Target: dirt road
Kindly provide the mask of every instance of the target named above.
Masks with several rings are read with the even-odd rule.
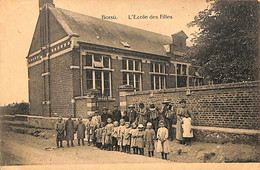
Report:
[[[34,137],[29,135],[24,135],[11,132],[4,135],[6,136],[1,140],[2,144],[2,155],[3,161],[1,165],[29,165],[35,164],[39,165],[54,164],[77,164],[110,163],[153,163],[155,162],[160,163],[167,162],[167,161],[155,158],[151,158],[144,156],[135,155],[112,151],[104,151],[92,146],[78,146],[67,148],[68,147],[58,149],[54,148],[55,149],[46,152],[45,148],[54,147],[56,142],[53,140],[49,140],[38,137]]]
[[[218,144],[194,142],[191,146],[186,147],[177,143],[176,141],[170,143],[171,151],[169,155],[169,161],[160,159],[160,153],[155,153],[155,158],[148,158],[150,157],[123,153],[114,151],[104,151],[92,146],[78,146],[67,148],[64,141],[65,148],[55,149],[48,151],[44,148],[52,148],[56,146],[55,139],[52,132],[47,135],[37,137],[26,134],[21,134],[7,131],[1,135],[1,160],[0,165],[41,165],[74,164],[108,164],[131,163],[169,163],[173,162],[198,163],[209,162],[209,163],[232,162],[260,162],[260,151],[259,146],[242,145],[234,144],[226,144],[222,145]],[[147,155],[146,150],[145,153]]]

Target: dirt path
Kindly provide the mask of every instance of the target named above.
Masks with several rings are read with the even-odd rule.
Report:
[[[48,147],[52,147],[56,145],[52,140],[48,140],[41,138],[34,137],[29,135],[23,135],[11,132],[10,132],[1,140],[2,144],[2,156],[4,159],[1,165],[18,165],[22,164],[25,165],[60,164],[77,164],[110,163],[162,163],[167,161],[155,158],[151,158],[144,156],[135,155],[112,151],[102,151],[95,147],[89,146],[78,146],[67,148],[68,147],[46,151],[45,148]]]
[[[233,162],[260,162],[260,150],[259,146],[231,144],[217,144],[209,143],[193,142],[191,146],[186,147],[177,143],[176,141],[170,142],[171,151],[168,158],[171,160],[167,161],[160,159],[160,153],[156,153],[154,158],[148,158],[145,150],[146,156],[142,156],[112,151],[104,151],[92,146],[78,146],[67,148],[66,146],[62,149],[54,149],[50,151],[46,151],[45,148],[56,147],[55,138],[52,131],[48,135],[36,137],[26,134],[20,134],[8,131],[1,135],[1,160],[0,165],[42,165],[65,164],[100,164],[98,163],[107,164],[132,163],[163,163],[180,162],[191,163],[189,162],[197,163],[210,162],[208,163]]]

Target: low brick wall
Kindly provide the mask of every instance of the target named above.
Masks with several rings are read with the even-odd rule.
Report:
[[[214,143],[223,144],[227,143],[238,144],[242,144],[259,145],[260,141],[260,130],[237,129],[227,128],[209,127],[197,126],[193,126],[193,130],[194,136],[193,141],[203,142],[210,143]],[[173,125],[173,134],[175,137],[176,133],[176,125]]]
[[[190,95],[186,95],[186,88],[169,89],[152,91],[133,92],[126,96],[127,98],[127,105],[132,104],[137,104],[142,101],[148,107],[150,103],[154,103],[158,107],[162,107],[162,100],[165,98],[172,100],[173,106],[178,108],[178,104],[181,99],[185,99],[187,102],[187,106],[191,112],[194,126],[200,126],[221,127],[228,128],[251,129],[260,129],[259,102],[259,82],[247,82],[243,83],[238,83],[224,84],[205,86],[194,87],[190,87]]]
[[[202,142],[215,143],[223,144],[226,143],[247,144],[251,144],[256,145],[260,143],[260,130],[239,129],[223,128],[211,127],[193,126],[194,134],[193,142],[194,141],[198,141]],[[3,124],[4,122],[7,126],[18,127],[18,128],[21,126],[30,128],[30,127],[34,128],[47,129],[53,130],[55,127],[55,122],[56,124],[58,118],[56,117],[29,116],[25,115],[21,116],[23,117],[27,117],[27,120],[16,120],[14,115],[10,116],[11,115],[7,115],[2,118]],[[175,137],[176,131],[176,125],[173,125],[173,134]],[[86,123],[88,122],[88,119],[83,119],[83,122]],[[75,122],[75,126],[77,123],[77,119],[75,118],[71,118],[76,121]],[[63,122],[67,120],[67,118],[63,118]]]
[[[40,128],[53,129],[55,128],[55,124],[57,123],[58,119],[58,117],[49,117],[33,116],[28,116],[28,118],[27,122],[30,127]],[[88,119],[82,119],[83,123],[89,122],[88,121]],[[77,122],[77,118],[73,118],[71,119],[75,121],[75,126]],[[63,121],[65,121],[69,118],[63,118]]]

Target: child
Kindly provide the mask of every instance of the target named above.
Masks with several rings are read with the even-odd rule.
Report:
[[[57,148],[61,147],[62,148],[63,148],[62,141],[64,138],[64,134],[65,126],[63,122],[62,123],[62,118],[60,117],[59,116],[58,121],[55,126],[55,129],[57,133],[56,140],[57,144]]]
[[[75,129],[74,125],[74,121],[72,120],[72,116],[73,115],[69,114],[69,117],[65,124],[66,137],[67,143],[67,147],[70,147],[69,142],[70,140],[71,142],[71,146],[74,147],[74,144],[73,143],[75,130],[74,127]]]
[[[157,134],[157,138],[158,140],[157,145],[156,149],[157,147],[157,152],[161,152],[162,159],[166,159],[167,161],[167,155],[169,152],[170,151],[168,137],[168,130],[169,129],[165,128],[165,124],[164,121],[160,121],[159,124],[159,128]]]
[[[118,146],[121,147],[121,152],[123,152],[122,139],[123,141],[123,132],[126,127],[125,128],[125,123],[124,119],[120,119],[120,126],[118,128]]]
[[[102,142],[101,150],[105,149],[105,140],[106,134],[105,123],[103,122],[101,122],[101,128],[102,136],[102,140],[101,144]]]
[[[82,118],[78,118],[79,123],[78,123],[76,127],[77,135],[78,142],[78,146],[80,146],[80,140],[82,140],[82,144],[84,147],[85,143],[84,145],[85,132],[86,128],[82,121]]]
[[[145,130],[145,134],[144,138],[146,149],[147,147],[149,157],[154,156],[154,146],[155,136],[155,132],[153,128],[152,130],[152,124],[153,123],[149,122],[147,124],[147,129]]]
[[[138,127],[138,131],[136,135],[136,141],[138,149],[140,155],[144,155],[144,133],[143,128],[144,128],[143,124],[139,124]]]
[[[112,134],[112,148],[114,151],[113,147],[114,149],[115,147],[115,151],[119,151],[118,138],[118,127],[119,129],[118,124],[119,124],[118,121],[114,121],[113,124],[114,126]]]
[[[99,123],[98,127],[95,131],[96,137],[97,138],[96,142],[96,146],[99,148],[101,148],[102,142],[102,128],[100,127],[102,127],[100,123]]]
[[[187,113],[186,113],[184,118],[182,118],[182,125],[183,131],[183,135],[185,146],[190,145],[191,145],[191,140],[193,136],[193,130],[191,128],[191,118],[189,114]]]
[[[138,132],[138,129],[136,128],[136,124],[134,121],[132,124],[132,127],[130,131],[131,139],[131,148],[133,148],[133,152],[134,154],[138,154],[137,146],[136,141],[136,136]]]
[[[124,130],[123,135],[123,148],[125,153],[130,153],[130,140],[131,142],[130,133],[131,128],[130,126],[130,122],[127,122],[125,123],[126,127]]]
[[[111,151],[112,149],[112,134],[114,126],[112,123],[112,119],[110,118],[108,118],[107,121],[107,125],[105,127],[106,138],[105,139],[105,146],[107,150]]]
[[[87,134],[88,146],[90,146],[90,139],[91,139],[93,135],[93,131],[94,127],[91,121],[92,119],[91,115],[90,117],[89,115],[88,120],[89,120],[86,125]]]

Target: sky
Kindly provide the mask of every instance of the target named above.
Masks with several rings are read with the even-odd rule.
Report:
[[[116,16],[117,20],[108,20],[115,22],[151,31],[169,36],[172,34],[182,30],[189,36],[186,44],[191,45],[190,39],[193,37],[190,35],[198,30],[195,28],[188,28],[186,24],[194,19],[198,12],[207,8],[206,0],[69,0],[53,0],[56,7],[61,8],[99,18],[102,18],[102,15],[111,16]],[[0,0],[0,79],[0,106],[15,102],[28,102],[28,76],[26,60],[34,31],[39,13],[39,9],[38,0]],[[161,14],[172,16],[172,19],[149,19],[150,15],[157,16]],[[128,15],[144,16],[148,16],[148,19],[128,19]]]

